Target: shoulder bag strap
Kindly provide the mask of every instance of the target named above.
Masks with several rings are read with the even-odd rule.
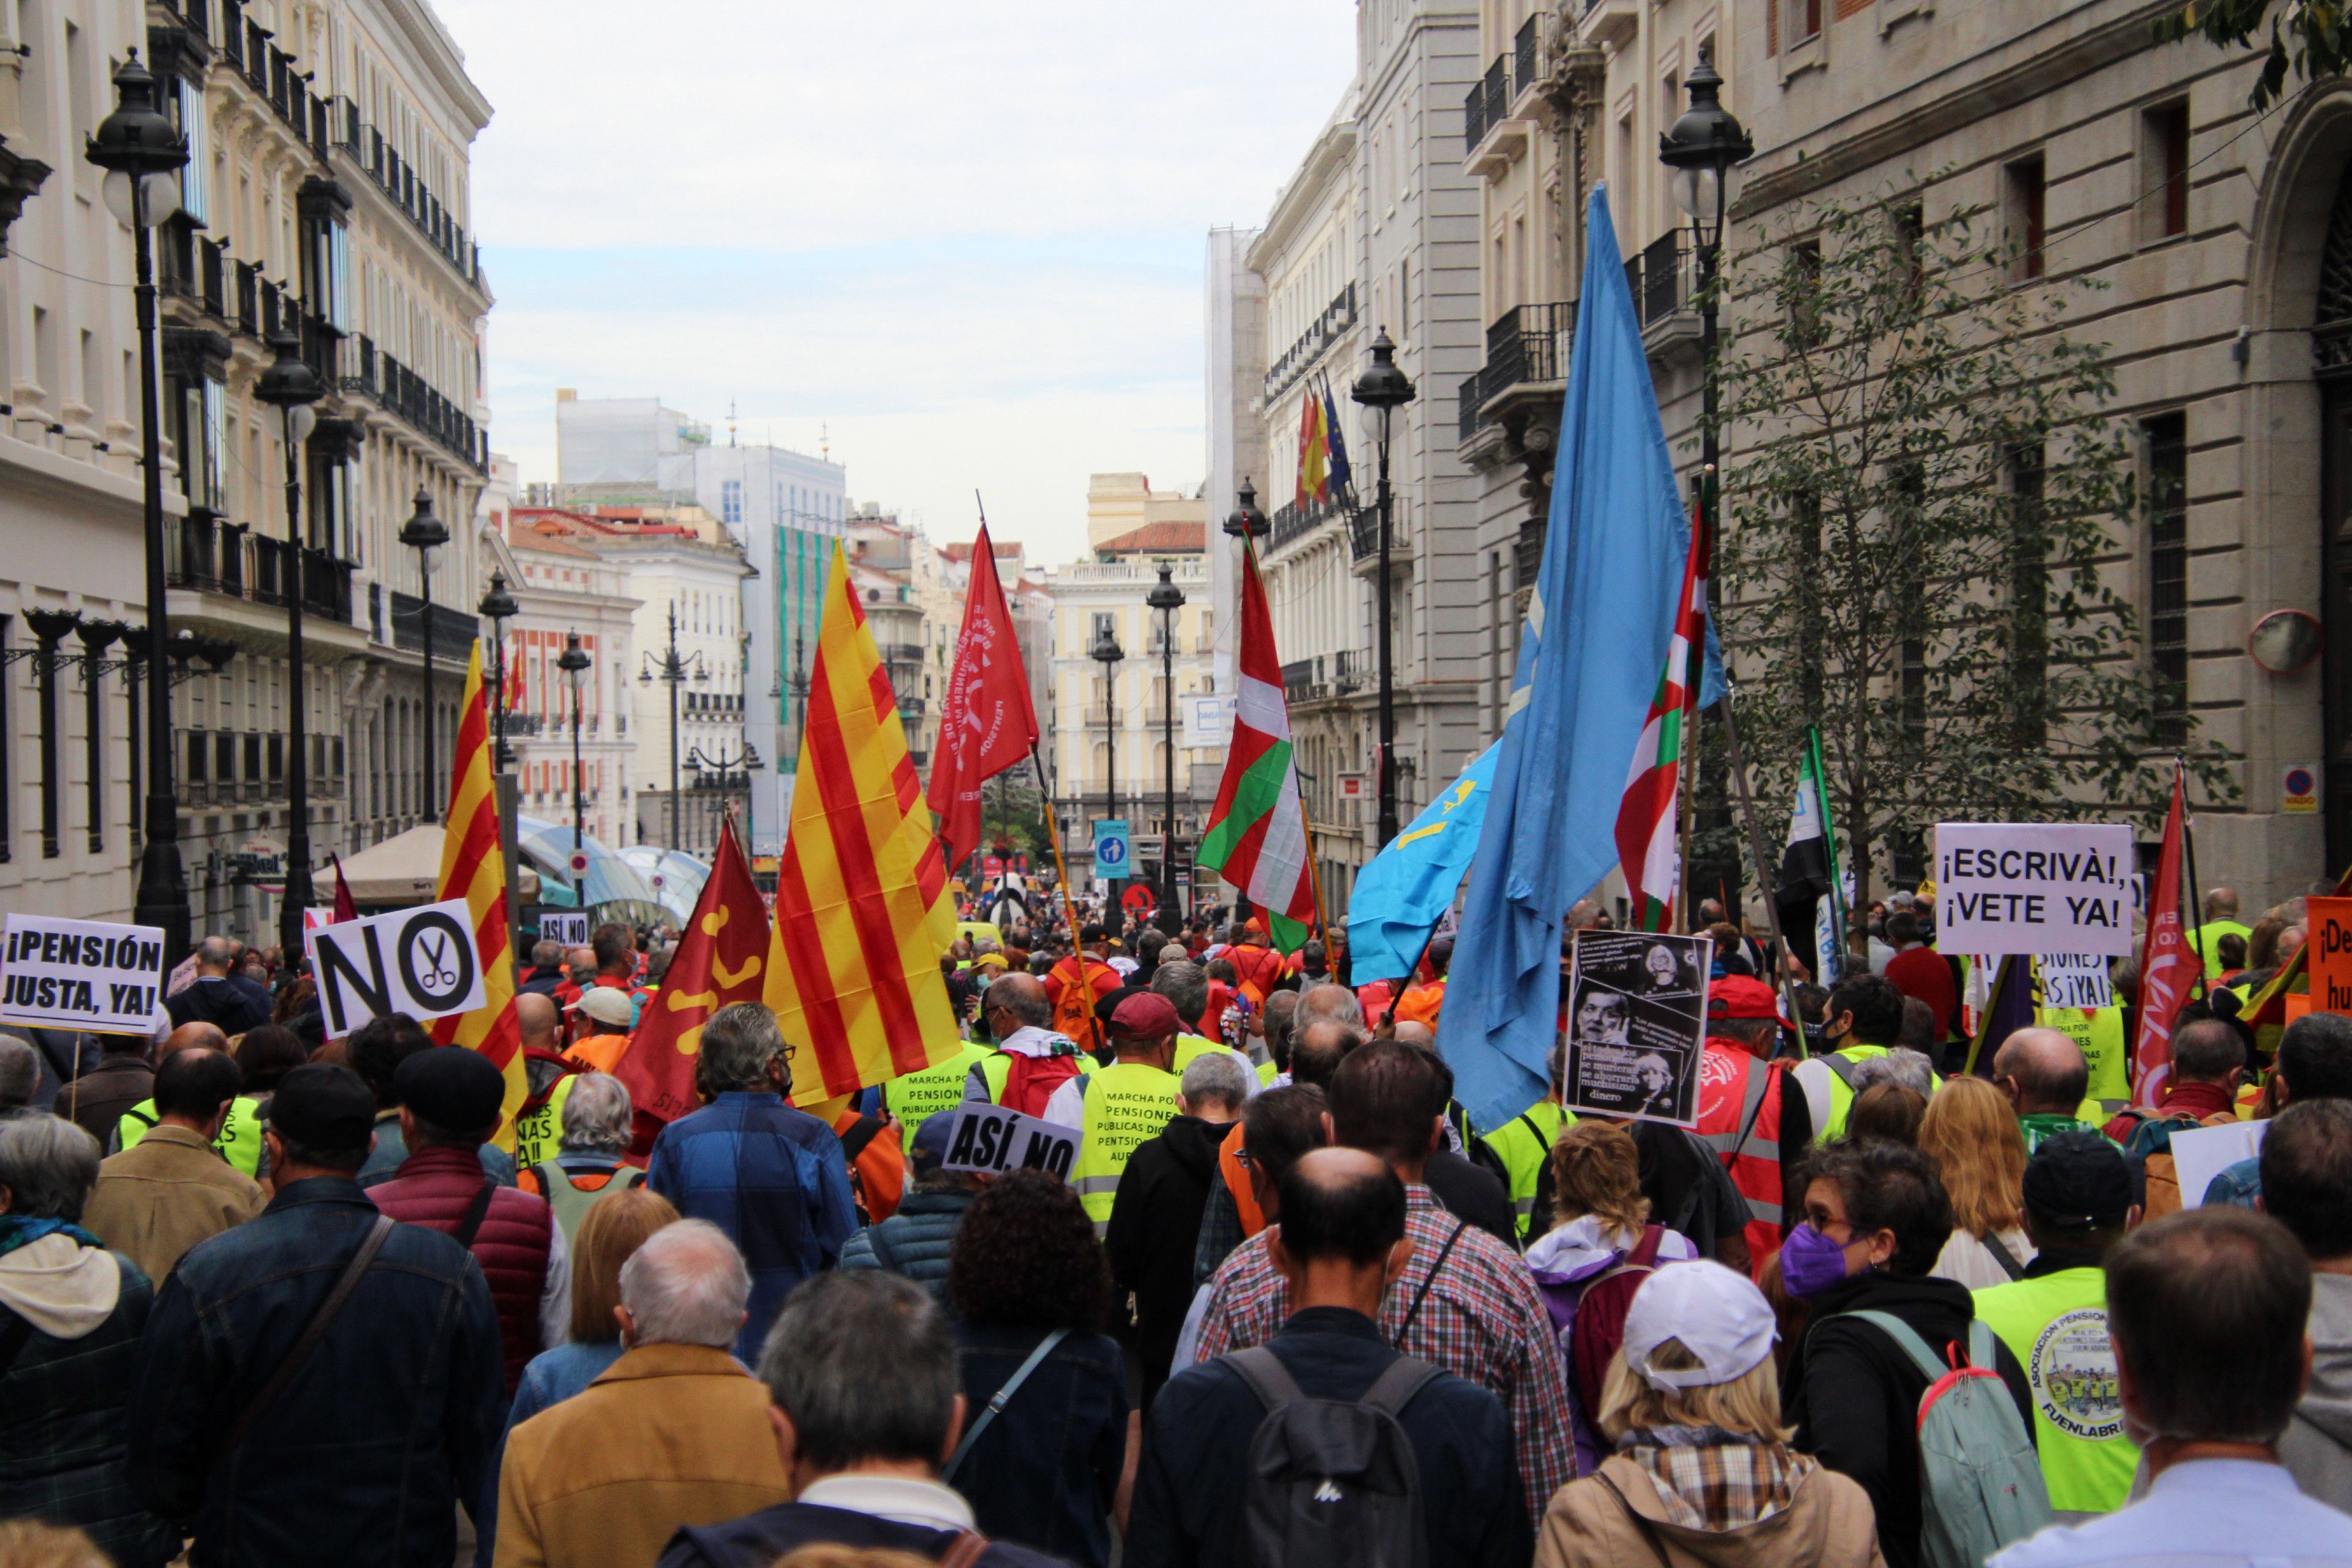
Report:
[[[1552,1146],[1532,1118],[1531,1112],[1523,1112],[1517,1119],[1533,1135],[1545,1155],[1549,1156]]]
[[[1443,1369],[1433,1363],[1416,1357],[1400,1354],[1380,1375],[1361,1397],[1360,1403],[1379,1408],[1393,1417],[1401,1418],[1404,1408],[1425,1385],[1442,1373]]]
[[[1874,1310],[1861,1310],[1839,1315],[1868,1323],[1885,1334],[1913,1361],[1932,1384],[1952,1369],[1938,1359],[1918,1334],[1901,1320],[1888,1313]]]
[[[1046,1335],[991,1399],[979,1416],[966,1431],[943,1471],[943,1478],[951,1479],[982,1435],[1035,1369],[1068,1334],[1067,1329],[1058,1329]]]
[[[845,1154],[848,1162],[854,1163],[872,1141],[882,1130],[884,1124],[879,1119],[870,1115],[861,1115],[842,1140]]]
[[[2025,1277],[2025,1266],[1994,1233],[1989,1232],[1979,1240],[2011,1282]]]
[[[1470,1227],[1467,1220],[1457,1220],[1456,1227],[1447,1239],[1415,1293],[1398,1331],[1396,1344],[1401,1349],[1405,1336],[1415,1321],[1419,1310],[1435,1279],[1461,1237]]]
[[[1654,1268],[1663,1240],[1664,1227],[1657,1224],[1644,1224],[1642,1235],[1635,1247],[1627,1257],[1627,1263],[1631,1266],[1646,1269]]]
[[[986,1538],[972,1530],[960,1532],[939,1561],[942,1568],[974,1568],[991,1544]]]
[[[487,1215],[495,1190],[495,1184],[486,1179],[478,1189],[461,1219],[458,1229],[453,1234],[460,1247],[469,1251]]]
[[[1612,1479],[1604,1471],[1595,1470],[1594,1475],[1612,1495],[1636,1526],[1646,1542],[1664,1568],[1672,1568],[1672,1561],[1652,1521],[1633,1508],[1630,1501]]]
[[[236,1449],[299,1370],[343,1310],[396,1224],[389,1215],[379,1215],[353,1256],[292,1347],[233,1420],[214,1453],[215,1462]]]
[[[1972,1320],[1969,1325],[1968,1338],[1968,1366],[1977,1370],[1998,1373],[1997,1357],[1992,1331],[1982,1320]]]
[[[1280,1360],[1263,1345],[1231,1352],[1222,1359],[1239,1375],[1270,1414],[1284,1405],[1303,1399],[1305,1395]]]

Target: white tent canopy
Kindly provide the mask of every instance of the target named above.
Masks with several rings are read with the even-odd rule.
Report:
[[[431,902],[436,897],[446,835],[442,826],[427,824],[415,827],[341,861],[342,875],[355,902],[363,906],[407,906]],[[332,904],[335,868],[331,860],[316,868],[313,880],[320,905]],[[519,897],[526,902],[537,900],[539,876],[526,864],[520,869]]]

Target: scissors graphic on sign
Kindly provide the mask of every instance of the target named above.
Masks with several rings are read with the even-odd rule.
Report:
[[[431,990],[437,992],[455,986],[459,976],[451,962],[450,942],[446,935],[436,939],[427,935],[419,937],[418,943],[429,966],[420,977]]]

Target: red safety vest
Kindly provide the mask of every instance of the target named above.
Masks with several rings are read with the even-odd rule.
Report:
[[[1787,1079],[1775,1064],[1763,1063],[1736,1041],[1709,1037],[1704,1052],[1699,1082],[1700,1113],[1697,1135],[1727,1163],[1733,1184],[1748,1202],[1750,1217],[1744,1229],[1753,1268],[1759,1270],[1782,1245],[1783,1205],[1780,1142],[1782,1098]]]

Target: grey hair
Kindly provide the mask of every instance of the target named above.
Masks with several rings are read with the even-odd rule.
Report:
[[[1157,963],[1163,964],[1190,961],[1189,950],[1181,942],[1171,941],[1164,943],[1156,955]]]
[[[1347,986],[1327,984],[1309,987],[1303,992],[1294,1014],[1294,1037],[1313,1022],[1328,1020],[1344,1023],[1360,1028],[1365,1022],[1360,1002]]]
[[[32,1047],[11,1036],[0,1035],[0,1110],[25,1106],[29,1102],[38,1084],[39,1073],[37,1059]]]
[[[564,960],[564,951],[561,943],[551,940],[541,940],[534,944],[531,952],[533,966],[545,969],[559,966]]]
[[[1025,1026],[1046,1027],[1051,1026],[1054,1016],[1052,1003],[1041,984],[1032,975],[1030,984],[1013,986],[992,984],[990,1005],[1003,1008]]]
[[[717,1226],[700,1219],[681,1219],[656,1229],[623,1264],[618,1279],[620,1299],[634,1321],[635,1343],[676,1343],[726,1348],[733,1343],[741,1327],[751,1289],[748,1268],[735,1244]]]
[[[761,1002],[733,1003],[711,1016],[702,1033],[698,1076],[706,1091],[719,1092],[767,1087],[769,1064],[787,1049],[773,1013]]]
[[[73,1122],[47,1113],[28,1113],[0,1121],[0,1186],[9,1190],[10,1213],[77,1223],[99,1175],[101,1154],[94,1137]]]
[[[1237,1056],[1226,1048],[1205,1052],[1189,1064],[1181,1079],[1180,1093],[1196,1116],[1204,1100],[1221,1101],[1228,1110],[1237,1112],[1251,1094],[1253,1073]]]
[[[1852,1070],[1851,1087],[1856,1095],[1874,1084],[1887,1082],[1909,1089],[1925,1098],[1933,1092],[1933,1067],[1929,1057],[1918,1051],[1900,1047],[1890,1048],[1885,1055],[1863,1059]]]
[[[228,938],[221,936],[207,936],[199,942],[196,954],[199,964],[207,967],[226,968],[233,963],[236,956],[236,951]]]
[[[959,1390],[958,1351],[945,1310],[924,1288],[898,1274],[877,1268],[821,1272],[793,1290],[766,1339],[757,1372],[795,1431],[799,1457],[823,1473],[836,1473],[862,1461],[884,1459],[936,1467],[943,1460]]]
[[[974,936],[971,946],[975,955],[1002,952],[1002,944],[998,940],[982,933]]]
[[[564,1101],[560,1150],[572,1152],[618,1154],[628,1149],[633,1138],[633,1108],[626,1087],[612,1074],[599,1072],[577,1074]]]
[[[1205,972],[1200,965],[1188,962],[1162,963],[1157,969],[1150,983],[1150,989],[1172,1004],[1182,1021],[1189,1024],[1201,1018],[1209,998],[1209,982]]]

